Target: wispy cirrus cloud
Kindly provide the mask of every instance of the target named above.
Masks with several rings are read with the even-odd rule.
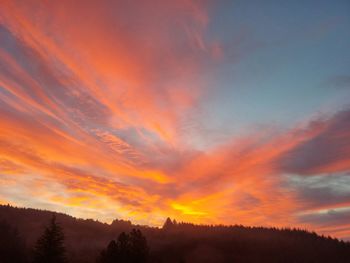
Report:
[[[250,131],[243,136],[229,139],[223,143],[210,143],[198,149],[187,133],[196,134],[196,127],[200,121],[192,115],[203,102],[202,97],[211,87],[205,86],[198,75],[209,74],[209,69],[235,47],[228,48],[206,35],[209,23],[209,3],[185,0],[181,1],[103,1],[58,1],[50,3],[31,1],[3,1],[0,16],[0,202],[11,202],[15,204],[60,210],[84,217],[92,217],[107,221],[120,217],[131,219],[140,223],[160,225],[167,216],[199,223],[212,223],[290,226],[303,225],[346,238],[347,227],[343,220],[333,221],[335,215],[318,217],[317,212],[336,208],[347,209],[348,191],[342,192],[337,183],[346,180],[349,169],[349,110],[343,110],[330,117],[317,119],[302,126],[277,131],[273,129]],[[314,181],[308,182],[306,178],[317,176],[322,180],[322,188]],[[319,225],[320,220],[327,225],[336,222],[337,226],[331,230]],[[345,173],[341,176],[331,178],[328,173]]]

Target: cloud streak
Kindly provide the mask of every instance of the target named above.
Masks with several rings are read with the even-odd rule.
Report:
[[[0,16],[0,202],[54,209],[85,217],[92,217],[111,222],[115,217],[123,217],[140,223],[160,225],[167,216],[198,223],[239,223],[256,225],[303,226],[348,239],[349,229],[345,221],[350,201],[347,189],[342,192],[336,183],[348,177],[350,165],[350,110],[343,110],[330,117],[310,121],[305,125],[284,130],[260,130],[216,144],[209,143],[200,149],[189,138],[188,133],[196,133],[188,127],[199,125],[191,116],[203,102],[202,98],[211,87],[204,85],[197,76],[208,73],[226,53],[221,44],[206,35],[210,22],[209,11],[211,6],[206,2],[185,0],[181,1],[103,1],[56,1],[52,3],[29,1],[3,1]],[[319,175],[324,186],[314,187],[315,182],[300,182]],[[342,177],[330,177],[329,173],[343,173]],[[335,223],[336,228],[326,228]]]

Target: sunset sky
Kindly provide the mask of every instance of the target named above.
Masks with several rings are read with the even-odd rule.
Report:
[[[116,218],[127,219],[135,223],[160,226],[168,216],[180,221],[208,224],[238,224],[258,226],[299,227],[350,240],[350,2],[346,0],[263,1],[225,0],[214,1],[186,0],[134,0],[130,1],[66,0],[47,1],[29,0],[0,0],[0,203],[59,211],[75,216],[109,222]]]

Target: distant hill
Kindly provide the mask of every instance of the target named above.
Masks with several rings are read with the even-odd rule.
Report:
[[[77,219],[71,216],[55,212],[57,220],[64,229],[66,246],[70,263],[93,263],[102,249],[106,248],[110,240],[115,239],[122,232],[128,232],[135,228],[140,229],[147,239],[151,254],[150,262],[162,262],[166,263],[179,262],[218,262],[270,262],[313,262],[350,263],[350,243],[327,237],[323,237],[303,230],[232,226],[213,226],[195,225],[187,223],[180,223],[167,219],[162,229],[151,227],[135,225],[128,221],[116,220],[111,224],[107,224],[92,220]],[[36,241],[52,216],[54,212],[25,208],[18,208],[0,205],[0,222],[6,222],[16,228],[20,236],[24,241],[29,255]]]

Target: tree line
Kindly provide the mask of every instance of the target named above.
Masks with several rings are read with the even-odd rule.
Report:
[[[133,225],[130,221],[116,220],[109,224],[103,223],[93,220],[78,219],[56,212],[52,218],[52,212],[25,208],[18,208],[0,205],[0,263],[34,263],[38,262],[53,263],[111,263],[126,262],[173,263],[224,263],[228,262],[263,263],[287,263],[310,262],[321,263],[325,262],[340,263],[350,263],[350,243],[330,237],[320,235],[303,229],[252,227],[237,225],[228,226],[224,225],[198,225],[167,219],[162,228]]]
[[[50,221],[37,241],[34,247],[28,255],[25,245],[16,228],[15,228],[5,221],[0,222],[0,263],[69,263],[69,262],[65,245],[65,237],[62,226],[57,222],[55,214],[53,215]],[[107,247],[101,251],[95,262],[98,263],[143,263],[148,262],[149,250],[146,238],[139,229],[134,229],[128,234],[122,231],[116,240],[111,240]]]

